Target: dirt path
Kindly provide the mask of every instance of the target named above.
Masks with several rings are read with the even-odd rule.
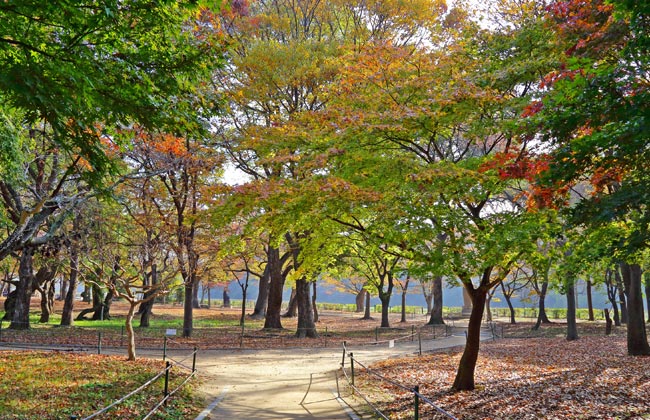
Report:
[[[197,368],[203,380],[202,390],[213,403],[214,409],[205,411],[203,419],[339,419],[359,418],[337,398],[337,385],[335,373],[339,369],[342,358],[342,349],[338,348],[318,349],[228,350],[214,350],[201,352],[197,360]],[[348,349],[354,352],[355,358],[364,363],[418,352],[418,342],[397,343],[392,349],[387,343]],[[457,334],[451,337],[423,342],[423,351],[463,345],[465,341],[465,334]]]

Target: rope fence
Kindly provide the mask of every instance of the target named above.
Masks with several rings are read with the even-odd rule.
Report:
[[[341,369],[349,385],[357,395],[363,399],[376,415],[383,419],[389,419],[358,387],[355,383],[355,365],[362,369],[368,374],[382,381],[390,384],[399,389],[413,394],[413,401],[414,419],[419,420],[420,416],[420,401],[432,407],[438,413],[450,419],[457,420],[457,418],[437,405],[427,397],[423,395],[419,392],[419,384],[411,387],[405,385],[393,379],[386,377],[371,369],[354,357],[354,353],[349,351],[347,347],[347,343],[343,341],[343,352],[341,365]],[[349,376],[345,366],[346,355],[349,359],[349,368],[350,372]]]
[[[192,367],[190,368],[180,364],[166,361],[166,367],[146,382],[134,390],[108,405],[86,417],[81,418],[81,420],[90,420],[108,412],[115,407],[123,403],[130,398],[146,389],[159,379],[164,376],[163,389],[163,397],[142,419],[148,419],[152,416],[179,390],[186,385],[188,381],[196,375],[196,357],[198,350],[196,347],[192,353],[182,360],[184,361],[190,358],[193,360]],[[177,366],[190,370],[190,374],[173,391],[169,392],[169,377],[171,369]],[[77,420],[80,418],[74,415],[69,418],[72,420]]]

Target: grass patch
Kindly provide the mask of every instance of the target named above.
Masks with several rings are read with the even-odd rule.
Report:
[[[140,360],[128,363],[123,357],[41,352],[0,352],[0,398],[0,419],[62,419],[75,415],[81,417],[87,416],[127,394],[153,377],[165,367],[162,361]],[[162,398],[164,378],[160,378],[150,386],[111,410],[102,418],[121,419],[141,418]],[[158,419],[176,419],[196,416],[203,406],[203,400],[193,393],[193,380],[173,397],[167,407],[154,417]],[[172,369],[170,376],[170,390],[178,386],[187,375],[185,371]]]

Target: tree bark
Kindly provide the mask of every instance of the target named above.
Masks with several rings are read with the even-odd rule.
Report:
[[[427,325],[444,325],[443,312],[443,295],[442,280],[442,276],[436,276],[433,280],[432,292],[433,304],[431,311],[429,320]]]
[[[628,354],[633,356],[644,355],[650,355],[650,347],[648,344],[645,324],[645,320],[641,287],[641,281],[642,272],[641,267],[637,264],[630,264],[622,263],[620,265],[626,292],[628,321],[627,326],[627,342]]]
[[[183,337],[187,338],[191,336],[193,329],[193,292],[194,286],[192,281],[188,282],[186,281],[184,285],[184,297],[183,306],[184,310],[183,321]]]
[[[192,308],[195,309],[199,309],[201,303],[198,297],[199,288],[199,284],[197,281],[196,283],[192,289]]]
[[[627,291],[626,291],[624,282],[618,269],[615,269],[614,272],[618,291],[620,308],[620,323],[626,325],[628,322],[628,314],[626,298]]]
[[[228,287],[224,287],[223,292],[223,307],[226,308],[231,308],[231,301],[229,293]]]
[[[646,306],[646,308],[648,312],[648,318],[647,322],[650,322],[650,276],[648,272],[646,272],[645,274],[644,272],[645,286]]]
[[[253,319],[260,319],[265,318],[267,308],[270,285],[270,281],[269,268],[267,264],[261,278],[259,279],[258,294],[254,310],[250,317]]]
[[[314,314],[314,322],[317,323],[319,322],[319,314],[317,306],[317,286],[316,281],[312,282],[313,286],[312,297],[312,306]]]
[[[69,281],[65,279],[61,278],[61,286],[60,293],[57,299],[57,301],[64,301],[67,294],[68,287],[69,285]]]
[[[370,314],[370,309],[371,297],[370,293],[366,290],[365,301],[365,306],[364,315],[361,320],[371,320],[372,318]]]
[[[133,326],[133,319],[136,311],[137,303],[133,302],[130,302],[129,310],[128,310],[125,322],[125,326],[127,337],[127,359],[130,361],[135,361],[136,357],[135,336]]]
[[[403,290],[401,294],[401,314],[400,323],[405,323],[407,322],[406,315],[406,290]]]
[[[516,324],[515,314],[515,310],[512,304],[511,300],[511,296],[506,292],[505,287],[502,282],[500,285],[505,299],[510,311],[510,323],[512,324]]]
[[[574,278],[567,279],[566,291],[567,305],[567,332],[566,339],[569,341],[577,340],[579,338],[577,329],[576,318],[576,310],[575,289]]]
[[[609,313],[609,309],[604,309],[604,313],[606,324],[605,335],[610,335],[612,330],[612,321]]]
[[[150,325],[150,318],[152,314],[152,310],[154,303],[155,298],[150,297],[157,292],[158,277],[157,268],[157,264],[153,263],[151,266],[151,271],[148,276],[149,277],[149,281],[147,285],[150,289],[145,290],[143,296],[143,301],[140,305],[140,319],[139,328],[148,328]]]
[[[268,259],[270,282],[267,310],[264,327],[266,329],[282,329],[281,316],[282,294],[284,286],[284,277],[282,274],[282,266],[279,249],[270,247],[268,251]]]
[[[455,391],[463,391],[475,389],[474,374],[480,346],[481,323],[485,307],[486,298],[488,291],[483,288],[474,289],[471,284],[463,283],[469,293],[472,300],[472,308],[469,320],[466,344],[452,388]]]
[[[553,323],[548,319],[545,308],[545,298],[547,293],[549,281],[545,279],[542,284],[542,287],[540,291],[538,306],[539,306],[539,310],[536,324],[532,329],[537,331],[542,323],[547,324]]]
[[[588,311],[589,321],[595,321],[594,310],[593,310],[592,289],[592,285],[591,280],[587,280],[586,283],[586,289],[587,299]]]
[[[613,280],[614,274],[612,269],[607,269],[605,273],[605,282],[607,294],[609,300],[612,305],[614,325],[617,326],[621,326],[618,307],[616,299],[616,291],[617,287],[615,281]]]
[[[9,328],[16,330],[30,329],[29,312],[31,298],[33,291],[34,274],[33,273],[33,254],[35,250],[32,246],[25,246],[22,251],[19,264],[19,280],[16,286],[16,298],[13,316]]]
[[[287,311],[281,316],[287,318],[291,318],[296,317],[297,313],[297,303],[296,298],[297,292],[295,286],[291,291],[290,299],[288,304]]]
[[[362,288],[357,294],[355,298],[356,309],[355,312],[358,313],[364,312],[364,309],[365,297],[368,292],[366,290]]]
[[[296,280],[296,287],[295,285],[296,295],[295,299],[298,315],[297,330],[295,336],[299,338],[314,338],[318,337],[314,321],[314,314],[311,302],[310,291],[310,284],[304,278],[302,279]]]

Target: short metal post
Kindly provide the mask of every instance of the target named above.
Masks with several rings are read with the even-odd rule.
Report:
[[[167,337],[165,334],[163,342],[163,361],[167,360],[166,359],[167,343]]]
[[[102,340],[102,334],[100,330],[98,333],[98,342],[97,346],[98,354],[101,354]]]
[[[350,356],[351,363],[350,361],[351,369],[351,383],[353,387],[355,385],[354,380],[355,382],[354,369],[354,363],[353,354],[351,351]]]
[[[346,341],[344,341],[343,344],[343,352],[341,366],[343,369],[345,364],[346,348]]]
[[[169,376],[170,366],[171,364],[168,360],[166,363],[165,377],[164,386],[164,396],[165,398],[168,396],[169,392],[168,393],[169,380]],[[164,404],[167,405],[167,401],[166,400]]]
[[[192,368],[192,372],[195,372],[196,370],[196,363],[197,347],[194,347],[193,358]]]
[[[422,355],[422,345],[421,334],[420,330],[418,330],[418,334],[419,350],[419,355]]]
[[[418,395],[419,391],[419,387],[420,386],[416,385],[413,390],[414,394],[414,420],[419,420],[419,397]]]

